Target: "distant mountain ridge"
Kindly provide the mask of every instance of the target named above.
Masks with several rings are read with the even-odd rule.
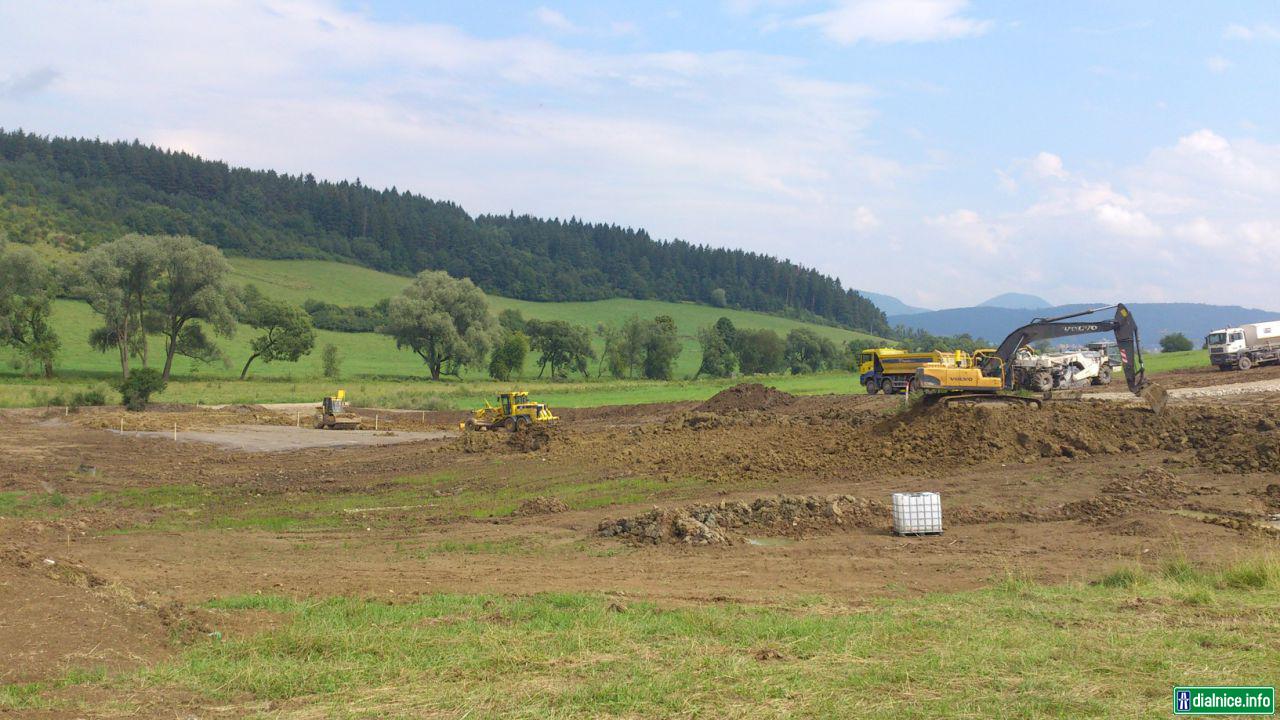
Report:
[[[1023,293],[1010,292],[1001,294],[979,303],[978,307],[991,307],[1021,309],[1035,309],[1049,307],[1053,304],[1042,298],[1034,295]]]
[[[869,300],[888,316],[906,314],[930,312],[928,308],[908,305],[897,298],[889,295],[862,290],[856,291],[865,298]]]
[[[1182,332],[1198,345],[1206,334],[1215,329],[1247,323],[1280,319],[1280,312],[1242,307],[1192,303],[1125,303],[1137,320],[1143,347],[1157,346],[1160,337],[1173,332]],[[1018,327],[1038,317],[1051,317],[1103,306],[1108,303],[1062,305],[1036,309],[981,307],[954,308],[928,312],[889,316],[889,323],[927,331],[936,335],[953,335],[967,333],[974,337],[997,343]],[[1105,336],[1081,336],[1070,340],[1100,339]]]

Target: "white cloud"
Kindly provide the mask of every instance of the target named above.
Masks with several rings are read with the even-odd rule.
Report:
[[[1280,27],[1265,23],[1253,24],[1255,25],[1231,24],[1224,30],[1224,37],[1228,39],[1245,40],[1267,40],[1271,41],[1280,40]]]
[[[1163,231],[1142,212],[1117,204],[1103,203],[1096,206],[1093,210],[1094,216],[1101,228],[1119,237],[1138,238],[1148,238],[1159,237]]]
[[[1030,161],[1030,169],[1035,176],[1044,179],[1066,179],[1068,175],[1064,169],[1062,159],[1056,154],[1041,151]]]
[[[553,9],[544,6],[540,6],[534,10],[533,14],[536,20],[543,25],[554,30],[565,32],[579,32],[580,28],[572,22],[562,13]]]
[[[794,23],[800,26],[814,27],[831,40],[843,44],[852,44],[864,41],[882,43],[937,41],[981,35],[990,27],[990,22],[962,16],[968,5],[967,0],[840,0],[832,9],[799,18]]]
[[[994,255],[1000,252],[1010,235],[1010,228],[1001,224],[987,221],[975,211],[968,209],[960,209],[951,213],[925,218],[926,225],[941,231],[945,236],[959,242],[949,246],[949,252],[945,254],[950,258],[957,258],[969,254],[971,250],[978,250],[987,255]]]
[[[1220,56],[1213,56],[1206,59],[1206,66],[1212,73],[1219,74],[1226,72],[1234,64],[1229,60]]]
[[[876,229],[883,224],[871,209],[865,206],[859,206],[854,211],[852,224],[854,229],[859,232],[864,233]]]
[[[955,270],[954,286],[963,287],[968,275],[986,274],[987,282],[1006,287],[1049,290],[1059,297],[1082,301],[1193,301],[1248,305],[1280,310],[1280,296],[1274,291],[1274,268],[1280,267],[1280,208],[1274,202],[1280,194],[1280,146],[1224,137],[1209,129],[1199,129],[1151,151],[1140,163],[1102,175],[1067,171],[1060,157],[1047,152],[1012,163],[1007,171],[997,171],[1028,203],[995,216],[966,210],[930,220],[925,226],[967,243],[982,243],[984,227],[1000,227],[1000,265],[983,264],[964,254],[947,253],[954,266],[934,273]],[[1207,268],[1228,268],[1233,281],[1225,284],[1203,281]],[[1041,281],[1029,287],[1028,273],[1039,273]],[[971,296],[976,300],[983,290],[974,289]]]

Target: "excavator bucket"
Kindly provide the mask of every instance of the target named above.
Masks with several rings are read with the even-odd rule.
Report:
[[[1156,415],[1161,415],[1168,402],[1169,398],[1168,391],[1161,385],[1154,383],[1147,383],[1140,393],[1140,397],[1146,401]]]

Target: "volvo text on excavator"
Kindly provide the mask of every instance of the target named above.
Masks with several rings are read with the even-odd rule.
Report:
[[[1043,398],[1016,394],[1015,390],[1023,386],[1015,360],[1019,349],[1034,342],[1062,337],[1110,332],[1114,333],[1123,371],[1130,391],[1148,401],[1154,411],[1161,412],[1167,401],[1167,392],[1161,387],[1146,380],[1142,359],[1137,324],[1123,303],[1050,318],[1038,318],[1010,333],[994,353],[983,357],[978,367],[960,368],[931,363],[917,368],[914,388],[923,391],[930,400],[940,399],[947,403],[1008,402],[1020,402],[1038,406]],[[1095,321],[1075,320],[1098,312],[1115,309],[1114,319]]]

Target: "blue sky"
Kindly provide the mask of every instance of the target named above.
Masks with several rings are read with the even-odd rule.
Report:
[[[1027,3],[950,0],[730,0],[706,3],[534,2],[336,2],[329,0],[177,3],[0,3],[0,125],[45,133],[140,139],[252,167],[362,180],[456,201],[473,213],[514,211],[644,226],[654,235],[783,255],[837,276],[847,284],[932,307],[972,304],[1004,291],[1033,292],[1054,301],[1200,301],[1280,308],[1280,91],[1280,6],[1272,2],[1200,3],[1111,2]]]

